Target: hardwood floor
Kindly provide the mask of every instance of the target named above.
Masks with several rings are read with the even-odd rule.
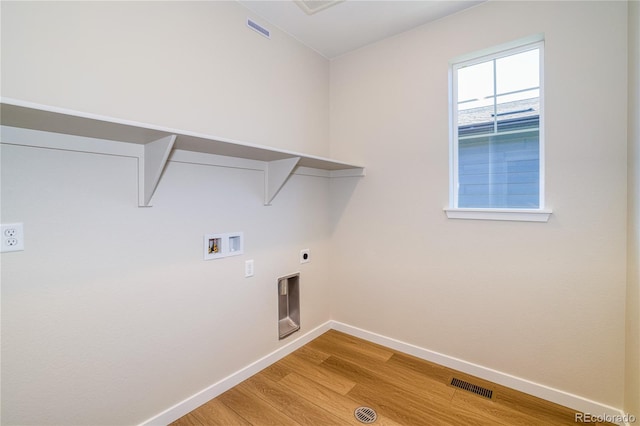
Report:
[[[252,377],[174,422],[173,426],[249,425],[363,425],[354,416],[354,410],[361,405],[375,409],[378,417],[374,425],[453,425],[488,425],[575,425],[575,411],[390,349],[336,331],[331,330]],[[451,386],[450,379],[454,377],[494,391],[491,399]]]

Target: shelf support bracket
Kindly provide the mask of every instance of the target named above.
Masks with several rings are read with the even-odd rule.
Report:
[[[271,202],[283,186],[300,160],[300,157],[294,157],[285,159],[266,162],[265,173],[265,205],[271,205]]]
[[[176,139],[176,135],[170,135],[144,145],[144,151],[142,159],[142,165],[139,180],[140,194],[139,207],[145,207],[151,206],[150,201],[156,189]]]

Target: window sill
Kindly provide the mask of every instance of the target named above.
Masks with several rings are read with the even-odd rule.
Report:
[[[551,210],[541,209],[479,209],[457,208],[446,208],[445,211],[449,219],[491,220],[514,221],[541,222],[547,222],[552,212]]]

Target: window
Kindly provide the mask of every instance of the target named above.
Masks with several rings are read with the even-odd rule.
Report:
[[[451,65],[452,100],[451,183],[451,205],[447,212],[450,217],[467,217],[476,219],[547,220],[549,212],[544,209],[542,110],[542,41],[478,57],[462,60]]]

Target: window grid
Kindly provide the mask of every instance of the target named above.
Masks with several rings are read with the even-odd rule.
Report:
[[[485,208],[497,208],[492,205],[479,207],[475,206],[460,206],[460,176],[459,171],[460,149],[460,141],[480,140],[484,138],[499,137],[507,137],[511,135],[520,134],[524,137],[527,133],[531,134],[531,129],[517,129],[509,130],[500,128],[500,117],[510,113],[499,111],[499,98],[529,92],[538,97],[538,115],[536,120],[529,119],[527,124],[532,125],[537,121],[538,159],[537,164],[531,163],[528,167],[535,167],[538,175],[529,175],[536,177],[538,198],[536,205],[512,205],[510,201],[506,201],[506,205],[498,206],[497,209],[505,209],[540,210],[544,209],[544,169],[543,104],[543,42],[537,42],[528,44],[491,55],[487,55],[452,65],[452,149],[451,208],[455,209],[468,207]],[[476,101],[478,99],[465,99],[458,103],[458,70],[467,67],[488,62],[491,61],[493,90],[490,96],[483,97],[485,99],[492,98],[492,129],[490,133],[482,130],[477,134],[459,135],[459,106],[463,104]],[[517,90],[506,91],[498,94],[497,67],[497,61],[502,58],[538,49],[538,86],[530,86]],[[488,179],[489,197],[490,203],[495,199],[494,188],[494,166],[493,161],[489,161]],[[487,141],[489,159],[494,153],[494,143]],[[528,110],[509,112],[513,114],[528,112]],[[520,173],[531,173],[530,169]],[[525,189],[532,189],[521,185]],[[516,188],[517,184],[511,187]]]

